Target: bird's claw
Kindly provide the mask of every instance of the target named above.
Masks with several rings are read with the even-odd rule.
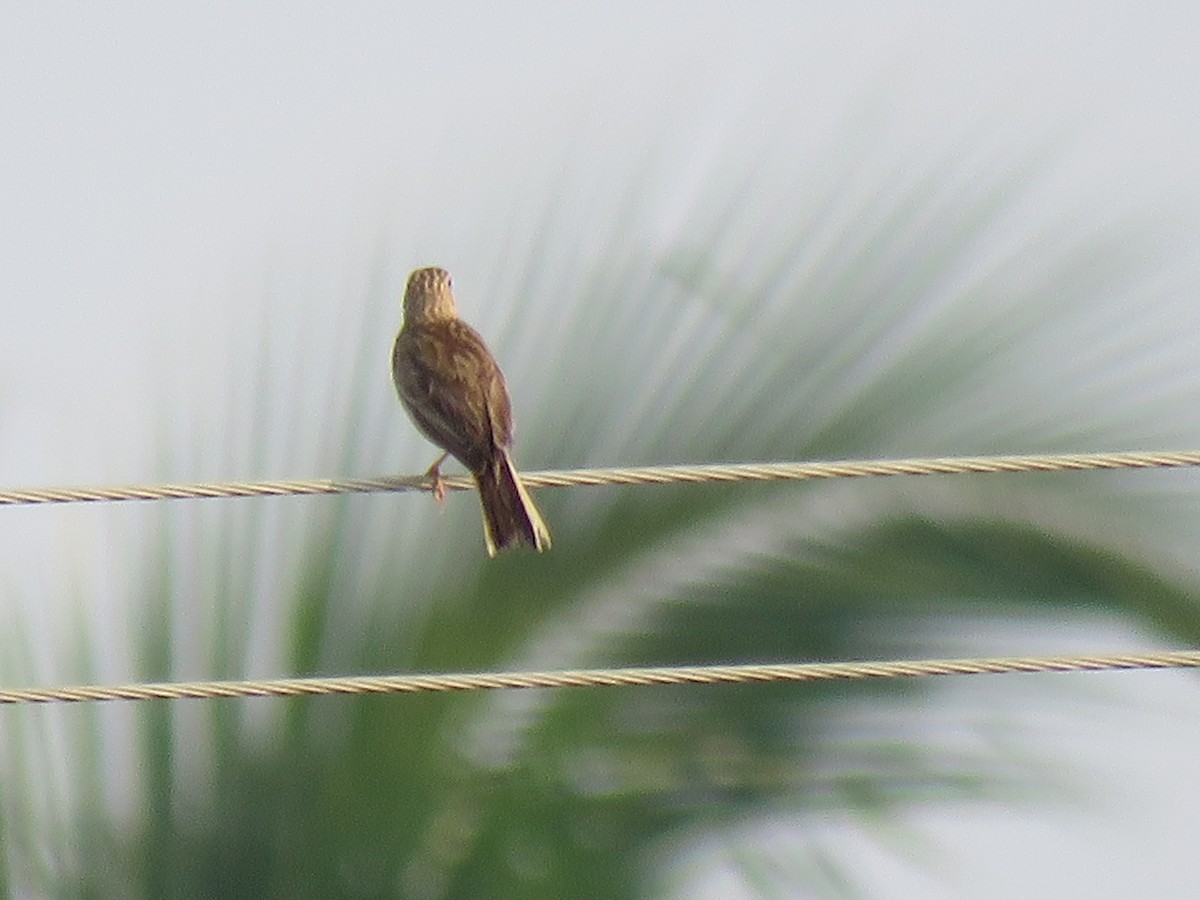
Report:
[[[432,479],[431,491],[435,499],[439,505],[444,507],[447,492],[444,480],[440,471],[440,466],[449,454],[442,454],[435,462],[425,473],[426,477]]]

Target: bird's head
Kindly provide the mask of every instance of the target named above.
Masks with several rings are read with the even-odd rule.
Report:
[[[451,276],[445,269],[434,267],[416,269],[410,275],[406,287],[403,304],[406,323],[416,323],[457,318],[457,312],[452,289]]]

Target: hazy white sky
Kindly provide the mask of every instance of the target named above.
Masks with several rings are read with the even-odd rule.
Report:
[[[919,164],[966,138],[1017,152],[1066,134],[1075,148],[1059,177],[1062,190],[1124,191],[1144,204],[1195,192],[1200,181],[1200,100],[1193,41],[1200,15],[1186,3],[1133,7],[1070,4],[946,7],[917,3],[792,9],[788,4],[632,4],[566,12],[551,4],[527,4],[521,10],[320,4],[242,6],[218,3],[185,9],[140,4],[4,6],[0,38],[0,252],[0,293],[6,313],[0,356],[0,460],[19,483],[142,476],[161,432],[164,372],[181,365],[220,366],[229,338],[276,276],[306,259],[304,277],[332,282],[383,234],[413,259],[395,260],[397,281],[411,262],[443,260],[465,284],[486,274],[486,248],[506,238],[515,195],[547,192],[568,160],[580,171],[577,182],[632,169],[605,160],[637,160],[661,144],[677,175],[676,194],[653,199],[664,230],[719,158],[755,151],[764,139],[794,141],[799,158],[838,135],[862,108],[878,107],[884,122],[880,159]],[[179,375],[191,411],[215,399],[190,393],[198,383]],[[306,309],[278,326],[304,329]]]
[[[0,5],[0,482],[19,486],[256,475],[316,475],[319,434],[300,431],[261,460],[242,458],[216,428],[243,399],[232,375],[265,326],[279,334],[278,345],[313,347],[368,317],[364,272],[382,256],[394,296],[412,266],[437,261],[473,288],[513,278],[510,262],[532,246],[537,211],[557,202],[578,220],[610,206],[640,161],[657,154],[664,172],[631,240],[665,244],[721,160],[748,158],[769,140],[794,145],[797,160],[812,160],[866,116],[878,128],[868,165],[920,169],[964,143],[1002,157],[1061,147],[1048,193],[1081,210],[1107,208],[1116,196],[1145,217],[1185,220],[1200,197],[1200,5],[1185,3],[822,4],[610,3],[585,7],[532,2],[505,8],[447,4],[5,3]],[[1014,893],[1125,897],[1136,888],[1180,896],[1197,874],[1193,845],[1200,796],[1182,777],[1198,733],[1157,719],[1133,729],[1118,715],[1106,732],[1092,722],[1083,741],[1066,736],[1070,757],[1112,782],[1142,784],[1137,803],[1079,817],[932,812],[932,828],[960,859],[948,883],[879,869],[866,879],[887,896],[1005,896]],[[103,519],[76,511],[0,510],[8,589],[63,589],[82,571],[90,585],[109,567]],[[393,451],[414,464],[426,454],[397,412],[395,436],[360,475],[395,469]],[[1159,674],[1142,679],[1151,692],[1162,686],[1193,722],[1198,708],[1193,679]],[[1149,853],[1126,849],[1130,822],[1175,824]],[[324,358],[314,367],[286,360],[281,371],[308,390],[330,371]],[[388,393],[385,356],[399,310],[380,320],[380,396]],[[85,600],[101,610],[120,579]],[[38,612],[50,626],[67,615],[48,604]],[[1101,746],[1122,734],[1128,741],[1118,753]],[[1195,228],[1180,243],[1200,247]]]

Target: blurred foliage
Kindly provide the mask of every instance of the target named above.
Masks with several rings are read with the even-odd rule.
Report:
[[[545,491],[538,497],[556,538],[552,553],[485,559],[472,497],[454,497],[444,517],[420,497],[365,497],[223,504],[209,523],[166,511],[158,567],[146,581],[141,668],[148,679],[184,670],[179,653],[200,653],[212,678],[258,672],[257,620],[271,622],[287,674],[861,658],[937,652],[975,621],[1067,621],[1077,610],[1108,611],[1194,643],[1200,630],[1193,588],[1127,548],[1137,520],[1097,533],[1097,511],[1116,517],[1123,501],[1100,481],[1069,476],[994,476],[902,484],[714,486]],[[689,889],[673,880],[679,859],[714,835],[737,835],[736,865],[746,891],[769,896],[798,888],[853,895],[856,880],[797,832],[789,854],[760,847],[754,833],[825,809],[853,810],[867,822],[910,804],[1017,797],[1046,775],[1035,763],[984,748],[965,752],[916,729],[889,729],[884,713],[932,704],[940,686],[927,684],[605,689],[277,701],[268,711],[236,703],[142,705],[133,822],[109,814],[98,791],[65,826],[88,834],[74,861],[37,865],[15,832],[31,799],[5,784],[7,856],[48,893],[66,896],[619,897]],[[518,460],[528,467],[1054,449],[1122,433],[1108,398],[1088,389],[1116,359],[1150,340],[1136,328],[1098,357],[1064,359],[1072,336],[1143,302],[1131,232],[1035,222],[1013,231],[1011,212],[1041,161],[983,178],[941,162],[870,193],[775,181],[767,198],[754,189],[756,167],[702,194],[670,247],[638,241],[639,200],[616,209],[589,272],[562,262],[584,229],[558,228],[551,212],[521,272],[498,273],[495,297],[459,296],[465,317],[489,303],[513,304],[494,342],[518,404]],[[341,471],[373,458],[403,414],[388,390],[377,334],[398,324],[387,278],[379,274],[349,350],[321,364],[350,371],[350,394],[307,397],[305,422],[278,422],[275,364],[298,352],[285,336],[263,334],[228,424],[260,455],[284,426]],[[82,781],[104,778],[96,721],[77,719],[75,732],[92,736]],[[207,629],[189,627],[183,609],[211,604]]]

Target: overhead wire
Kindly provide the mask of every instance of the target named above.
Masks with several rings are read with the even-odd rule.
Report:
[[[966,658],[823,663],[819,662],[578,669],[554,671],[391,675],[211,681],[193,681],[16,689],[0,689],[0,704],[32,704],[119,701],[394,694],[462,692],[501,689],[564,688],[669,685],[703,685],[784,682],[800,683],[1015,673],[1078,672],[1200,668],[1200,650],[1125,654]]]
[[[1200,466],[1200,451],[1137,451],[1129,452],[910,458],[905,459],[647,466],[521,472],[522,483],[531,488],[618,485],[654,485],[901,476],[906,475],[944,475],[1134,469],[1168,469]],[[239,481],[87,487],[55,487],[0,490],[0,505],[20,505],[306,495],[333,495],[354,493],[431,491],[434,483],[430,477],[401,475],[366,478]],[[464,476],[443,476],[444,488],[454,491],[473,489],[473,480]]]

